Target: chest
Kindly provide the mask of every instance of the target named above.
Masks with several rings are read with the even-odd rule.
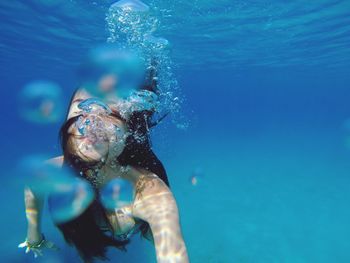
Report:
[[[104,220],[100,217],[98,221],[98,225],[102,231],[107,232],[116,239],[123,241],[129,239],[131,235],[138,231],[140,226],[140,222],[139,222],[132,216],[130,207],[125,207],[107,212]],[[107,223],[106,221],[107,218]]]

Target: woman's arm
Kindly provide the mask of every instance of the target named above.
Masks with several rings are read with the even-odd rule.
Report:
[[[133,210],[133,215],[149,223],[153,235],[157,258],[157,263],[185,263],[189,262],[187,251],[182,235],[179,221],[179,217],[177,205],[173,195],[168,187],[156,176],[142,176],[139,180],[136,187],[136,195]]]
[[[26,188],[24,192],[25,198],[25,210],[27,221],[27,241],[32,244],[36,244],[40,242],[43,238],[41,232],[41,215],[44,202],[44,197],[39,195],[39,194],[34,193],[30,188]]]
[[[32,244],[38,243],[42,240],[41,227],[41,218],[42,210],[44,202],[44,195],[37,193],[28,187],[26,187],[24,191],[25,203],[25,210],[27,221],[27,241]],[[52,158],[45,163],[59,167],[63,166],[63,156],[58,156],[60,157]]]

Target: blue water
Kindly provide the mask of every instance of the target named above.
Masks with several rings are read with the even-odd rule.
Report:
[[[191,262],[227,263],[231,262],[268,263],[307,263],[350,262],[350,212],[349,208],[350,196],[350,130],[349,126],[350,110],[350,2],[346,0],[296,1],[208,1],[174,1],[144,1],[159,22],[156,35],[166,38],[170,44],[174,75],[185,100],[180,113],[189,124],[188,129],[179,129],[169,117],[153,131],[153,146],[167,169],[171,185],[179,206],[183,231]],[[105,42],[108,37],[105,16],[112,1],[54,0],[3,0],[0,4],[0,12],[1,146],[2,187],[1,192],[1,262],[79,262],[74,251],[66,245],[45,211],[43,222],[45,235],[61,248],[60,252],[52,252],[42,259],[34,260],[16,247],[26,236],[26,223],[21,190],[16,185],[15,167],[21,157],[38,153],[56,156],[60,154],[58,132],[61,122],[50,124],[37,124],[24,121],[19,115],[18,94],[29,81],[45,79],[58,83],[64,90],[64,107],[68,106],[70,97],[77,85],[76,69],[90,48]],[[110,251],[112,262],[156,262],[153,246],[135,236],[127,253]],[[189,182],[194,173],[199,174],[198,184],[194,186]]]

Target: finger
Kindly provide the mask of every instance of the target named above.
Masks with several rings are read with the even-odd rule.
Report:
[[[30,248],[28,246],[25,251],[26,254],[30,252]]]
[[[24,243],[20,243],[18,246],[18,248],[21,248],[26,247],[26,242],[22,242]]]

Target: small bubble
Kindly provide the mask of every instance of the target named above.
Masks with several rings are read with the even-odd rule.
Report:
[[[198,184],[198,180],[199,180],[197,176],[191,176],[190,179],[191,184],[194,186],[196,186]]]
[[[190,177],[189,176],[189,180],[191,184],[191,185],[196,186],[203,180],[203,175],[204,177],[203,170],[199,167],[197,167],[192,173]]]

